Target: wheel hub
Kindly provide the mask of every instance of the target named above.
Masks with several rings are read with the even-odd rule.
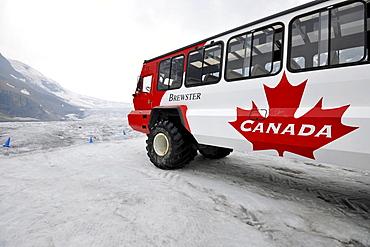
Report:
[[[155,151],[157,155],[161,156],[165,156],[168,152],[169,148],[169,143],[168,139],[166,135],[162,133],[158,133],[155,137],[153,142],[153,146],[154,150]]]

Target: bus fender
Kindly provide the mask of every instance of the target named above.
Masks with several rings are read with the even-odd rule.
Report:
[[[154,107],[151,112],[149,122],[149,129],[158,121],[162,119],[168,119],[176,123],[180,123],[181,124],[187,129],[190,134],[191,132],[190,127],[186,117],[187,107],[186,105],[179,105],[177,106],[166,106]]]

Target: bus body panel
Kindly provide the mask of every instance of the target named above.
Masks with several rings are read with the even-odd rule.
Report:
[[[336,164],[343,164],[344,159],[349,166],[368,169],[366,161],[370,158],[369,150],[370,138],[370,102],[366,95],[370,88],[370,78],[362,71],[370,69],[370,65],[364,65],[354,72],[352,67],[333,69],[324,78],[316,71],[303,74],[287,73],[290,82],[295,86],[307,80],[307,84],[299,107],[295,113],[295,117],[299,118],[311,109],[323,98],[323,109],[330,109],[350,105],[341,118],[342,125],[358,127],[356,130],[314,151],[315,159],[325,162]],[[237,107],[245,109],[251,109],[253,100],[260,109],[269,109],[267,99],[263,91],[263,85],[274,87],[278,84],[284,72],[273,77],[256,79],[248,83],[241,81],[231,83],[227,82],[196,88],[186,88],[176,91],[176,95],[201,94],[201,98],[197,102],[181,100],[176,103],[188,106],[187,117],[192,134],[199,143],[249,151],[253,150],[252,144],[248,141],[229,124],[237,118]],[[163,96],[161,105],[175,105],[168,99],[173,98],[174,92],[169,91]],[[284,156],[298,158],[296,154],[284,153]],[[266,152],[278,154],[275,150],[267,150]],[[298,135],[299,127],[295,131]]]
[[[138,92],[134,100],[135,110],[129,114],[129,123],[136,130],[148,133],[148,122],[145,122],[147,130],[140,127],[143,121],[140,117],[144,114],[150,114],[151,109],[158,106],[163,108],[177,106],[187,107],[183,117],[187,123],[186,127],[198,143],[246,151],[255,151],[295,158],[360,168],[369,170],[370,148],[370,100],[368,96],[370,89],[370,63],[364,63],[355,65],[294,72],[288,68],[287,53],[289,49],[289,30],[295,17],[321,9],[329,8],[333,5],[352,1],[316,1],[316,4],[311,3],[308,7],[288,12],[275,18],[271,18],[212,38],[203,42],[149,61],[144,64],[141,77],[151,75],[151,91],[145,94]],[[279,22],[283,27],[283,56],[280,70],[273,75],[232,81],[226,81],[225,68],[228,42],[236,35],[241,34]],[[218,83],[188,87],[184,86],[185,76],[183,77],[182,86],[173,90],[157,91],[159,62],[182,53],[185,57],[184,76],[186,73],[186,67],[189,54],[196,48],[210,45],[217,43],[223,44],[221,79]],[[286,119],[281,118],[281,112],[286,112]]]

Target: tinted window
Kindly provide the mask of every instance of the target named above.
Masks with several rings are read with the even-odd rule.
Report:
[[[189,53],[187,70],[186,77],[186,86],[196,86],[209,84],[216,83],[220,80],[221,72],[222,50],[222,46],[221,42],[216,44],[198,49]]]
[[[226,75],[225,74],[226,80],[234,80],[266,75],[275,74],[280,71],[282,55],[282,37],[283,25],[278,24],[261,29],[236,36],[229,40],[227,50]]]
[[[185,56],[182,55],[166,59],[161,61],[159,67],[158,80],[157,89],[160,91],[172,89],[176,89],[181,87],[184,69],[184,57]]]
[[[290,38],[290,51],[289,66],[291,70],[299,70],[342,65],[358,62],[364,59],[366,55],[366,51],[365,36],[366,32],[365,27],[365,5],[361,2],[354,3],[340,6],[336,6],[320,11],[295,18],[291,23]]]

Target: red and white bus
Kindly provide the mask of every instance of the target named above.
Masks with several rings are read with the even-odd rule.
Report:
[[[370,169],[370,63],[369,58],[370,36],[370,1],[317,0],[236,28],[149,60],[144,61],[134,97],[134,110],[127,116],[132,129],[148,134],[147,150],[150,160],[158,167],[164,169],[178,169],[193,160],[198,151],[208,158],[221,158],[227,156],[234,149],[264,152],[287,157],[300,158],[364,169]]]

